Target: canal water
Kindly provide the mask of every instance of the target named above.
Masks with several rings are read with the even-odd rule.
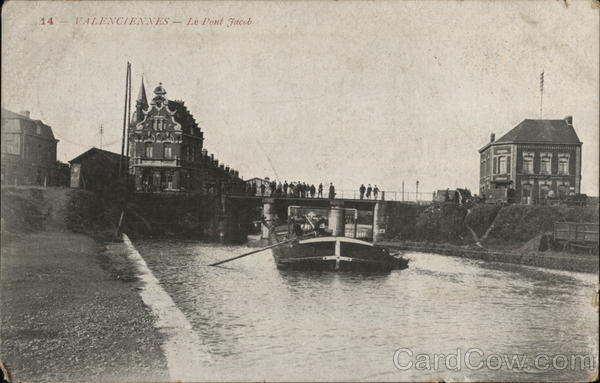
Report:
[[[409,381],[442,379],[449,380],[493,381],[588,380],[598,365],[598,311],[592,304],[592,294],[597,288],[597,275],[555,271],[516,265],[493,263],[422,253],[405,253],[410,262],[410,269],[383,274],[287,272],[276,270],[269,250],[219,267],[209,267],[205,265],[251,250],[246,247],[175,241],[136,241],[135,245],[160,283],[191,324],[202,344],[197,347],[211,354],[207,362],[189,368],[198,370],[198,380],[266,380]]]

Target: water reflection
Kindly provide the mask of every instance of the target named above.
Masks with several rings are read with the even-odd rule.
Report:
[[[275,267],[269,251],[240,259],[220,267],[206,267],[209,263],[249,251],[244,247],[220,246],[195,242],[148,241],[135,244],[163,286],[187,317],[213,354],[214,365],[208,366],[215,376],[205,376],[203,380],[349,380],[359,378],[371,380],[429,380],[441,377],[446,379],[495,380],[585,379],[590,372],[572,370],[531,372],[507,370],[450,371],[444,368],[436,371],[396,370],[392,361],[395,350],[402,347],[411,348],[416,353],[449,353],[476,347],[490,353],[555,354],[561,352],[597,353],[598,318],[596,310],[591,307],[591,295],[596,287],[596,276],[501,264],[496,264],[430,254],[406,253],[411,260],[409,269],[382,274],[279,271]]]

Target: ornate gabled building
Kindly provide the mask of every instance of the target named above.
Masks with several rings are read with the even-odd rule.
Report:
[[[147,100],[143,79],[129,128],[129,171],[133,178],[136,192],[173,192],[190,191],[211,194],[243,190],[244,184],[237,171],[221,164],[203,148],[204,138],[203,133],[192,115],[182,101],[169,100],[166,96],[167,92],[160,83],[154,90],[154,96],[149,104]]]

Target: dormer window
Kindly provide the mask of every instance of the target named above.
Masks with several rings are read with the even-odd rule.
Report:
[[[166,122],[163,118],[159,117],[157,117],[152,120],[152,129],[157,131],[161,131],[165,130],[166,126]]]

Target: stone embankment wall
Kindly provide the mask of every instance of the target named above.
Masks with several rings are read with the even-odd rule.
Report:
[[[246,242],[248,233],[251,229],[253,206],[242,200],[231,200],[223,196],[217,196],[193,194],[134,194],[128,203],[127,215],[123,230],[133,237],[160,237],[219,240],[231,243],[237,243]]]

